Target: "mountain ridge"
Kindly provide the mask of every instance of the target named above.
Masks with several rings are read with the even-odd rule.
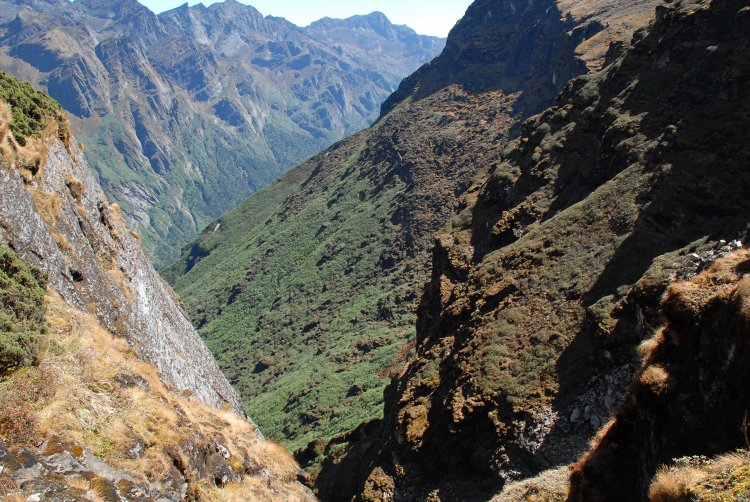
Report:
[[[702,422],[651,404],[649,393],[666,389],[667,366],[640,371],[636,347],[660,329],[663,313],[673,317],[676,306],[661,303],[662,294],[676,279],[689,278],[742,246],[747,237],[748,143],[746,121],[747,88],[741,85],[748,75],[747,1],[659,4],[652,26],[635,32],[633,44],[600,71],[571,80],[553,107],[521,124],[520,134],[463,197],[458,212],[435,237],[432,276],[424,291],[417,316],[416,354],[386,389],[384,420],[336,440],[346,448],[329,447],[329,459],[318,479],[321,496],[331,500],[374,500],[393,496],[413,501],[432,496],[444,501],[488,497],[513,481],[577,462],[594,438],[594,450],[578,464],[572,500],[642,500],[658,465],[677,455],[718,453],[699,439],[679,435],[683,428],[698,433]],[[343,494],[340,487],[358,468],[360,481]],[[665,358],[681,341],[674,337],[657,356]],[[728,402],[745,398],[741,389],[726,396]],[[722,333],[706,324],[706,336],[719,338]],[[723,371],[715,363],[706,363],[706,373]],[[727,433],[741,447],[739,430]],[[614,413],[620,418],[617,426],[606,423]],[[724,403],[736,422],[739,411]],[[665,438],[681,436],[680,447]],[[659,422],[662,432],[647,426]],[[634,393],[627,394],[632,376]]]
[[[212,4],[208,7],[181,6],[157,15],[136,1],[121,3],[90,1],[68,2],[2,1],[6,22],[0,26],[0,66],[47,91],[69,111],[74,128],[87,147],[87,157],[97,171],[107,194],[120,203],[128,219],[140,231],[158,269],[173,261],[180,246],[196,235],[206,224],[291,167],[340,138],[367,126],[376,118],[379,105],[404,76],[441,49],[442,40],[417,35],[394,44],[371,31],[369,41],[400,64],[394,69],[361,51],[356,57],[312,37],[307,31],[279,18],[263,17],[255,8],[237,2]]]

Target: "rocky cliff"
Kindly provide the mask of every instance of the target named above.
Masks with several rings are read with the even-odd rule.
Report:
[[[135,500],[139,501],[220,500],[315,500],[310,491],[298,483],[299,467],[284,448],[266,441],[253,423],[245,418],[238,398],[181,309],[179,299],[152,268],[140,246],[140,237],[126,228],[116,204],[109,204],[84,157],[59,104],[0,70],[0,496],[5,500]]]
[[[397,373],[413,351],[417,292],[429,278],[429,261],[434,232],[442,226],[477,173],[498,162],[503,147],[518,128],[515,123],[549,106],[568,79],[602,63],[609,41],[629,42],[635,26],[652,15],[655,2],[629,2],[624,14],[620,2],[595,2],[577,5],[575,13],[554,2],[514,2],[497,0],[476,2],[452,32],[445,53],[411,77],[388,102],[378,123],[314,157],[212,224],[196,242],[184,249],[182,259],[164,274],[185,300],[193,321],[242,395],[258,397],[249,401],[248,410],[265,431],[296,449],[311,444],[299,458],[309,462],[320,456],[326,441],[382,414],[382,390],[392,374]],[[330,482],[331,491],[344,496],[353,477]],[[336,440],[329,451],[332,456],[353,440],[346,435]]]
[[[0,4],[0,67],[48,92],[70,113],[74,129],[87,147],[86,157],[98,174],[106,193],[120,204],[127,219],[140,231],[156,265],[162,267],[176,259],[180,246],[192,239],[206,224],[288,169],[335,141],[370,124],[377,116],[380,104],[404,76],[438,53],[443,40],[414,34],[394,41],[377,31],[362,32],[353,43],[338,42],[348,30],[346,22],[334,22],[329,38],[335,45],[321,41],[281,18],[265,17],[250,6],[231,0],[207,6],[182,6],[157,16],[135,0],[104,1],[4,0]],[[388,55],[379,62],[346,51],[359,42],[368,44],[368,50]],[[387,19],[380,19],[382,30],[398,32]],[[385,64],[392,61],[400,63],[386,72]]]
[[[95,317],[71,306],[51,289],[45,297],[45,332],[35,364],[0,377],[0,498],[9,501],[84,501],[125,500],[142,502],[213,501],[314,501],[312,494],[297,481],[300,471],[290,454],[281,447],[262,439],[254,425],[230,411],[221,411],[203,404],[166,382],[156,368],[144,362],[122,338],[114,337],[103,328]]]
[[[750,327],[750,280],[747,276],[750,264],[748,252],[744,250],[707,266],[706,270],[691,280],[674,283],[667,289],[662,304],[665,324],[639,346],[643,365],[613,418],[598,434],[592,448],[573,470],[571,500],[597,501],[646,499],[657,500],[710,499],[711,492],[717,495],[728,485],[698,486],[711,478],[706,457],[734,452],[739,448],[747,448],[748,372],[750,354],[747,344],[747,334]],[[692,467],[694,471],[686,476],[660,467],[673,465],[673,459],[692,457],[692,462],[683,460],[683,469]],[[738,500],[747,495],[747,480],[743,479],[744,489],[731,498],[727,492],[725,500]],[[738,456],[727,468],[748,465],[747,457]],[[670,490],[667,480],[671,477],[674,488]]]
[[[657,8],[657,19],[650,29],[637,31],[631,48],[597,73],[570,81],[554,107],[522,124],[519,135],[477,179],[462,198],[459,211],[434,240],[432,279],[424,291],[418,313],[415,357],[386,389],[384,420],[347,437],[350,454],[331,462],[318,479],[332,487],[360,468],[360,484],[353,489],[362,501],[393,497],[400,500],[482,500],[512,480],[575,461],[616,407],[639,363],[634,349],[660,325],[660,297],[673,278],[687,277],[740,244],[722,242],[744,237],[748,222],[748,86],[748,2],[734,1],[668,3]],[[634,500],[642,494],[648,474],[671,455],[704,451],[701,425],[675,408],[656,418],[638,406],[623,405],[623,424],[608,430],[599,457],[584,465],[581,501],[601,492]],[[734,379],[715,364],[730,350],[730,341],[706,352],[707,373],[700,382],[675,376],[675,393],[698,384],[709,393],[712,377]],[[638,391],[638,397],[670,386],[669,368],[644,373],[655,384]],[[704,439],[716,448],[729,446],[722,434],[736,442],[740,432],[736,425],[715,437],[707,431]],[[326,492],[331,501],[349,499],[340,489]],[[741,405],[724,418],[735,425]],[[677,337],[664,345],[664,351],[683,342]],[[658,351],[658,364],[671,355]]]
[[[0,123],[2,159],[0,201],[0,241],[45,275],[49,284],[72,306],[95,315],[101,324],[113,334],[127,338],[144,359],[154,364],[169,382],[179,388],[193,393],[204,402],[218,407],[225,405],[240,413],[240,400],[219,369],[178,303],[178,298],[153,269],[141,248],[139,236],[126,228],[117,204],[109,204],[75,139],[71,137],[64,115],[56,103],[43,101],[42,95],[30,87],[5,75],[2,81],[4,101],[0,105]],[[46,108],[56,108],[43,129],[25,138],[23,147],[16,138],[14,111],[24,103],[43,103],[27,113],[42,114]]]

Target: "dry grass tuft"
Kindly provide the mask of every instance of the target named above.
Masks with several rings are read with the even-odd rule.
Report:
[[[637,352],[642,361],[642,365],[646,366],[651,363],[657,351],[663,344],[665,340],[665,328],[663,327],[657,331],[653,337],[645,340],[637,347]]]
[[[652,481],[648,494],[650,502],[717,501],[727,502],[741,500],[748,500],[750,496],[750,454],[745,450],[719,456],[711,460],[701,457],[689,457],[675,460],[675,465],[660,468]]]
[[[39,381],[50,382],[46,390],[30,386],[31,371],[14,375],[12,380],[0,382],[0,409],[7,409],[7,396],[17,396],[12,389],[24,387],[31,389],[21,397],[32,413],[35,426],[32,436],[24,439],[25,443],[39,443],[45,438],[58,437],[77,442],[118,471],[129,474],[136,483],[166,484],[175,473],[175,462],[186,470],[191,492],[199,500],[231,501],[250,500],[311,500],[306,490],[296,482],[299,468],[289,453],[280,445],[260,440],[254,425],[228,411],[220,411],[183,396],[162,381],[156,368],[143,362],[124,339],[114,337],[100,326],[94,317],[70,307],[54,292],[47,296],[49,333],[46,345],[42,351],[40,370],[51,376]],[[200,480],[191,464],[193,456],[184,450],[202,451],[220,443],[229,453],[228,464],[244,476],[242,482],[222,488],[213,485],[213,480]],[[72,489],[95,490],[91,482],[81,478]],[[130,454],[138,443],[141,454]]]
[[[639,383],[650,390],[649,391],[655,395],[662,395],[667,389],[669,381],[669,375],[666,369],[659,365],[649,365],[639,377]]]
[[[650,502],[677,502],[689,500],[689,488],[693,485],[705,479],[705,474],[702,470],[692,467],[687,467],[675,470],[662,467],[657,473],[652,482],[648,494]]]
[[[567,499],[569,488],[569,471],[567,466],[559,468],[545,471],[533,478],[517,482],[512,483],[506,486],[501,493],[492,500],[492,502],[561,502]]]

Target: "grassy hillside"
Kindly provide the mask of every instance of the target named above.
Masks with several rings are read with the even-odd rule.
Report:
[[[70,151],[72,134],[66,113],[56,101],[33,87],[28,83],[17,79],[10,74],[0,70],[0,160],[6,167],[19,170],[28,182],[47,162],[47,143],[54,138],[60,139]]]
[[[38,359],[33,366],[0,378],[0,496],[4,501],[23,502],[35,495],[43,500],[162,500],[179,496],[196,501],[312,501],[310,493],[297,482],[298,467],[287,451],[276,444],[260,439],[254,425],[229,411],[221,411],[198,402],[163,381],[157,369],[143,362],[124,339],[113,337],[93,317],[67,305],[59,295],[49,291],[45,298],[48,309],[44,319],[49,327]]]
[[[12,115],[10,124],[11,130],[16,140],[21,146],[26,145],[27,137],[39,137],[50,119],[56,121],[60,124],[66,124],[67,120],[64,110],[56,101],[45,94],[35,89],[28,83],[17,79],[6,72],[0,69],[0,98],[10,105]],[[59,133],[64,141],[69,135],[68,127],[60,127]]]
[[[248,411],[268,433],[285,438],[294,449],[321,435],[331,436],[378,415],[388,368],[409,336],[413,318],[404,316],[395,321],[387,313],[402,292],[393,288],[381,262],[383,236],[395,237],[396,226],[372,216],[386,212],[398,190],[372,193],[372,184],[361,176],[368,166],[355,163],[359,153],[348,145],[333,153],[341,158],[340,170],[359,180],[342,188],[343,182],[308,187],[303,186],[318,159],[282,178],[212,225],[187,252],[184,267],[194,266],[188,276],[179,276],[175,268],[165,274],[181,292],[207,342],[240,392],[258,396],[248,401]],[[338,224],[329,229],[323,222],[335,220]],[[409,274],[402,265],[398,275]],[[221,253],[212,253],[220,245]],[[303,205],[294,197],[304,198]],[[285,211],[276,213],[280,205]]]
[[[686,2],[660,6],[651,28],[637,32],[634,45],[601,71],[571,80],[554,106],[522,124],[520,137],[508,145],[499,160],[484,173],[481,184],[462,198],[462,208],[439,233],[433,256],[433,273],[418,312],[416,355],[386,390],[384,422],[358,437],[352,434],[350,454],[329,461],[318,479],[329,500],[380,500],[406,492],[417,501],[438,492],[444,501],[482,500],[512,481],[575,461],[616,409],[639,362],[634,349],[661,324],[660,298],[673,279],[692,276],[747,240],[750,188],[749,87],[740,84],[750,78],[750,14],[745,0],[726,0],[719,2]],[[664,337],[663,368],[652,368],[635,402],[627,396],[622,407],[622,426],[612,429],[599,461],[590,463],[579,500],[643,500],[637,485],[662,462],[697,451],[713,454],[739,445],[747,375],[746,320],[722,323],[730,314],[683,316],[698,300],[689,296],[686,305],[673,306],[681,331]],[[692,333],[698,319],[713,327],[704,335]],[[669,367],[683,354],[691,364],[675,372]],[[655,401],[651,395],[664,391],[667,401]],[[353,494],[342,487],[353,484]]]

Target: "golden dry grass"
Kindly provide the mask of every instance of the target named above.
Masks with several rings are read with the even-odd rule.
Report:
[[[71,128],[66,116],[63,123],[59,123],[52,118],[48,119],[45,127],[38,137],[27,137],[25,146],[20,145],[14,136],[11,127],[13,117],[9,104],[0,99],[0,156],[6,168],[17,169],[26,182],[30,183],[38,173],[44,169],[47,161],[47,148],[51,142],[64,136],[63,142],[70,153],[71,149]],[[67,133],[60,135],[61,128]]]
[[[32,405],[37,422],[36,441],[54,436],[76,441],[117,470],[131,475],[136,482],[160,484],[174,467],[173,458],[178,457],[189,469],[190,459],[179,446],[187,442],[196,445],[204,441],[224,445],[230,453],[229,463],[240,471],[250,458],[256,465],[240,483],[217,489],[211,480],[191,480],[193,491],[200,500],[223,501],[262,500],[311,500],[304,488],[296,482],[299,468],[289,453],[281,445],[259,440],[253,424],[228,411],[220,411],[183,396],[161,379],[156,368],[143,362],[124,339],[114,337],[100,326],[94,317],[70,307],[55,293],[51,292],[47,296],[49,333],[47,343],[42,352],[40,365],[52,390],[47,396],[36,396]],[[22,373],[0,384],[26,387]],[[139,459],[128,454],[138,439],[145,449]],[[142,384],[126,385],[121,384],[123,374]],[[75,487],[85,489],[88,481],[81,479]]]
[[[533,478],[517,482],[511,483],[505,487],[501,493],[491,500],[494,502],[561,502],[567,499],[569,488],[569,470],[567,466],[545,471]]]
[[[649,500],[652,502],[674,502],[686,500],[689,494],[689,487],[705,479],[705,474],[702,470],[692,467],[687,467],[677,470],[672,470],[668,468],[661,468],[655,476],[649,489]]]
[[[648,494],[650,502],[677,502],[699,500],[719,500],[724,501],[737,500],[737,496],[744,495],[733,490],[739,485],[748,484],[746,478],[750,455],[746,451],[724,454],[706,462],[683,463],[671,466],[664,466],[658,470],[651,483]],[[746,497],[750,497],[750,493],[745,492],[744,486],[740,486]],[[739,477],[737,473],[742,475],[739,483],[736,482]],[[727,483],[730,479],[735,483]]]
[[[669,379],[669,375],[665,368],[659,365],[651,365],[646,368],[639,377],[639,383],[650,390],[651,393],[655,395],[661,395],[666,391]]]

